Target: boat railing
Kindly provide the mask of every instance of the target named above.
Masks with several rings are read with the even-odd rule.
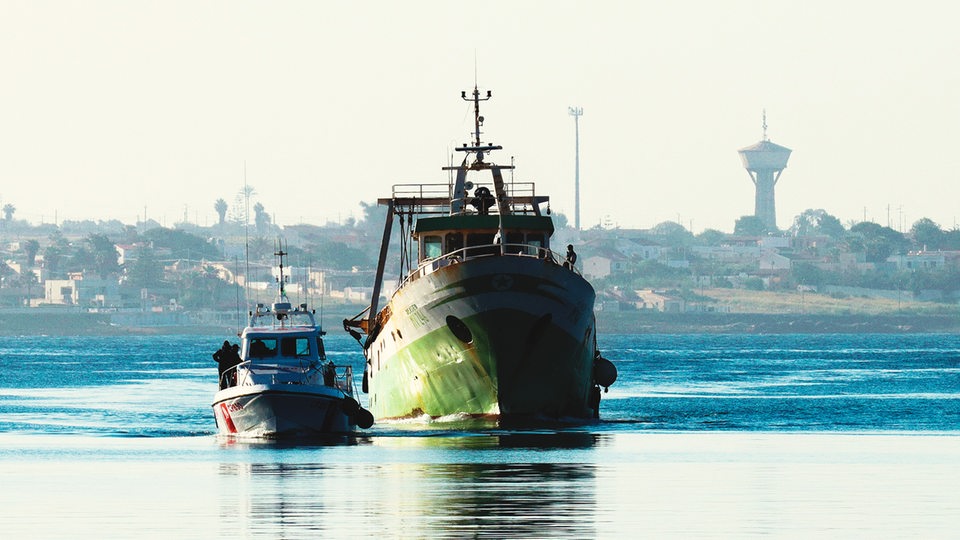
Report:
[[[441,268],[468,260],[491,257],[508,256],[519,257],[542,260],[549,264],[557,264],[563,257],[559,254],[545,247],[530,244],[510,243],[505,244],[493,243],[461,248],[437,257],[423,260],[416,269],[408,274],[401,283],[398,290],[404,286],[408,281],[413,281],[431,273]],[[582,273],[574,266],[563,265],[578,275]]]
[[[420,183],[418,184],[396,184],[392,186],[392,194],[393,198],[405,199],[409,198],[428,199],[446,197],[449,199],[452,193],[452,184],[448,183],[430,183],[426,184]]]
[[[403,213],[410,213],[436,215],[449,214],[453,188],[452,184],[395,184],[392,190],[392,199],[397,205],[397,210]]]
[[[219,386],[220,389],[224,389],[236,385],[237,375],[237,366],[235,365],[224,370],[222,374],[220,375]]]
[[[351,396],[353,395],[353,380],[352,367],[348,365],[346,366],[337,366],[331,361],[326,363],[322,366],[323,380],[324,385],[336,388]]]
[[[222,388],[235,385],[240,386],[259,384],[265,383],[263,379],[268,377],[271,384],[283,383],[292,384],[317,384],[321,382],[325,385],[336,388],[349,395],[353,395],[353,374],[351,366],[337,366],[331,363],[325,364],[312,363],[301,365],[254,362],[248,360],[225,370],[220,382]]]
[[[466,211],[471,211],[475,196],[469,195],[455,197],[454,186],[451,182],[445,184],[395,184],[392,190],[392,199],[398,206],[397,210],[402,213],[411,212],[417,214],[442,215],[449,214],[452,206],[456,203]],[[535,182],[507,182],[502,186],[512,213],[537,213],[536,206],[547,201],[548,197],[536,197]],[[494,183],[490,182],[476,182],[473,186],[487,188],[491,193],[495,193]],[[498,210],[495,204],[490,213],[496,214]]]
[[[300,365],[286,364],[277,362],[265,363],[260,358],[256,362],[249,360],[242,362],[235,367],[237,374],[237,385],[241,386],[246,385],[261,384],[267,382],[271,384],[283,383],[296,384],[308,384],[321,380],[321,370],[322,366],[316,363],[307,363]]]
[[[353,374],[351,366],[347,365],[348,366],[335,366],[336,371],[336,375],[333,386],[344,392],[346,394],[351,396],[354,394],[353,389]]]
[[[306,310],[306,305],[302,303],[301,307],[288,312],[283,313],[281,317],[278,317],[276,312],[262,306],[258,306],[256,311],[251,313],[248,326],[262,328],[294,328],[298,327],[309,328],[317,326],[314,314],[310,311]]]

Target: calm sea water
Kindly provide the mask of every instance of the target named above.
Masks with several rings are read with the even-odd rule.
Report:
[[[51,537],[308,538],[321,537],[655,537],[957,537],[960,526],[960,335],[625,336],[601,335],[600,348],[619,367],[619,381],[603,396],[601,421],[584,425],[502,430],[455,424],[379,424],[354,436],[296,443],[238,442],[216,438],[210,403],[216,388],[216,366],[210,356],[224,336],[48,337],[0,338],[0,521],[4,538]],[[351,338],[334,335],[327,339],[328,356],[360,373],[363,359]]]

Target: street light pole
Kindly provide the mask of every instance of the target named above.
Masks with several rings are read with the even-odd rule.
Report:
[[[583,109],[579,107],[568,107],[568,114],[574,117],[575,123],[575,228],[579,234],[580,228],[580,197],[579,174],[579,118],[583,113]]]

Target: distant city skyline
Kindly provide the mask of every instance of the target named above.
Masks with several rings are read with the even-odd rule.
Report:
[[[394,183],[446,182],[442,170],[454,147],[468,140],[472,119],[459,95],[475,85],[494,94],[484,106],[484,140],[505,146],[490,159],[503,164],[515,159],[517,181],[536,181],[538,193],[551,196],[551,208],[575,221],[575,133],[568,107],[580,107],[580,211],[583,229],[606,223],[627,228],[646,228],[671,220],[697,232],[710,228],[731,231],[737,218],[754,213],[754,190],[745,177],[736,151],[762,140],[761,113],[766,109],[769,139],[794,150],[776,190],[776,226],[785,230],[803,210],[822,208],[846,224],[867,219],[902,231],[924,216],[949,230],[957,225],[960,127],[960,36],[952,26],[960,8],[947,2],[863,6],[859,3],[738,1],[734,2],[486,2],[480,12],[447,2],[335,4],[305,2],[221,4],[187,2],[121,3],[94,0],[82,3],[38,2],[2,4],[0,19],[0,204],[14,204],[17,218],[31,223],[112,218],[130,224],[146,217],[169,227],[184,219],[203,226],[216,223],[215,200],[223,198],[231,205],[246,180],[279,226],[361,218],[360,204],[388,196]]]

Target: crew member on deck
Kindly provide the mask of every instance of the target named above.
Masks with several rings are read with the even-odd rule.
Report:
[[[328,361],[323,367],[323,374],[324,384],[331,387],[336,386],[336,369],[334,364],[332,361]]]
[[[235,344],[231,346],[230,341],[224,341],[222,347],[212,355],[214,360],[218,363],[218,372],[219,388],[222,389],[236,385],[236,371],[232,369],[241,362],[238,350],[239,346]],[[231,372],[225,378],[223,374],[229,371]]]
[[[237,383],[237,372],[235,368],[242,362],[239,352],[240,346],[234,342],[231,347],[231,351],[229,357],[228,375],[229,386],[235,386]]]
[[[230,357],[232,352],[229,341],[225,340],[221,348],[212,355],[213,359],[218,363],[218,380],[220,389],[224,389],[227,385],[223,375],[225,371],[229,368]]]
[[[577,260],[577,255],[574,251],[572,244],[567,246],[566,259],[564,263],[564,267],[568,268],[573,269]]]

